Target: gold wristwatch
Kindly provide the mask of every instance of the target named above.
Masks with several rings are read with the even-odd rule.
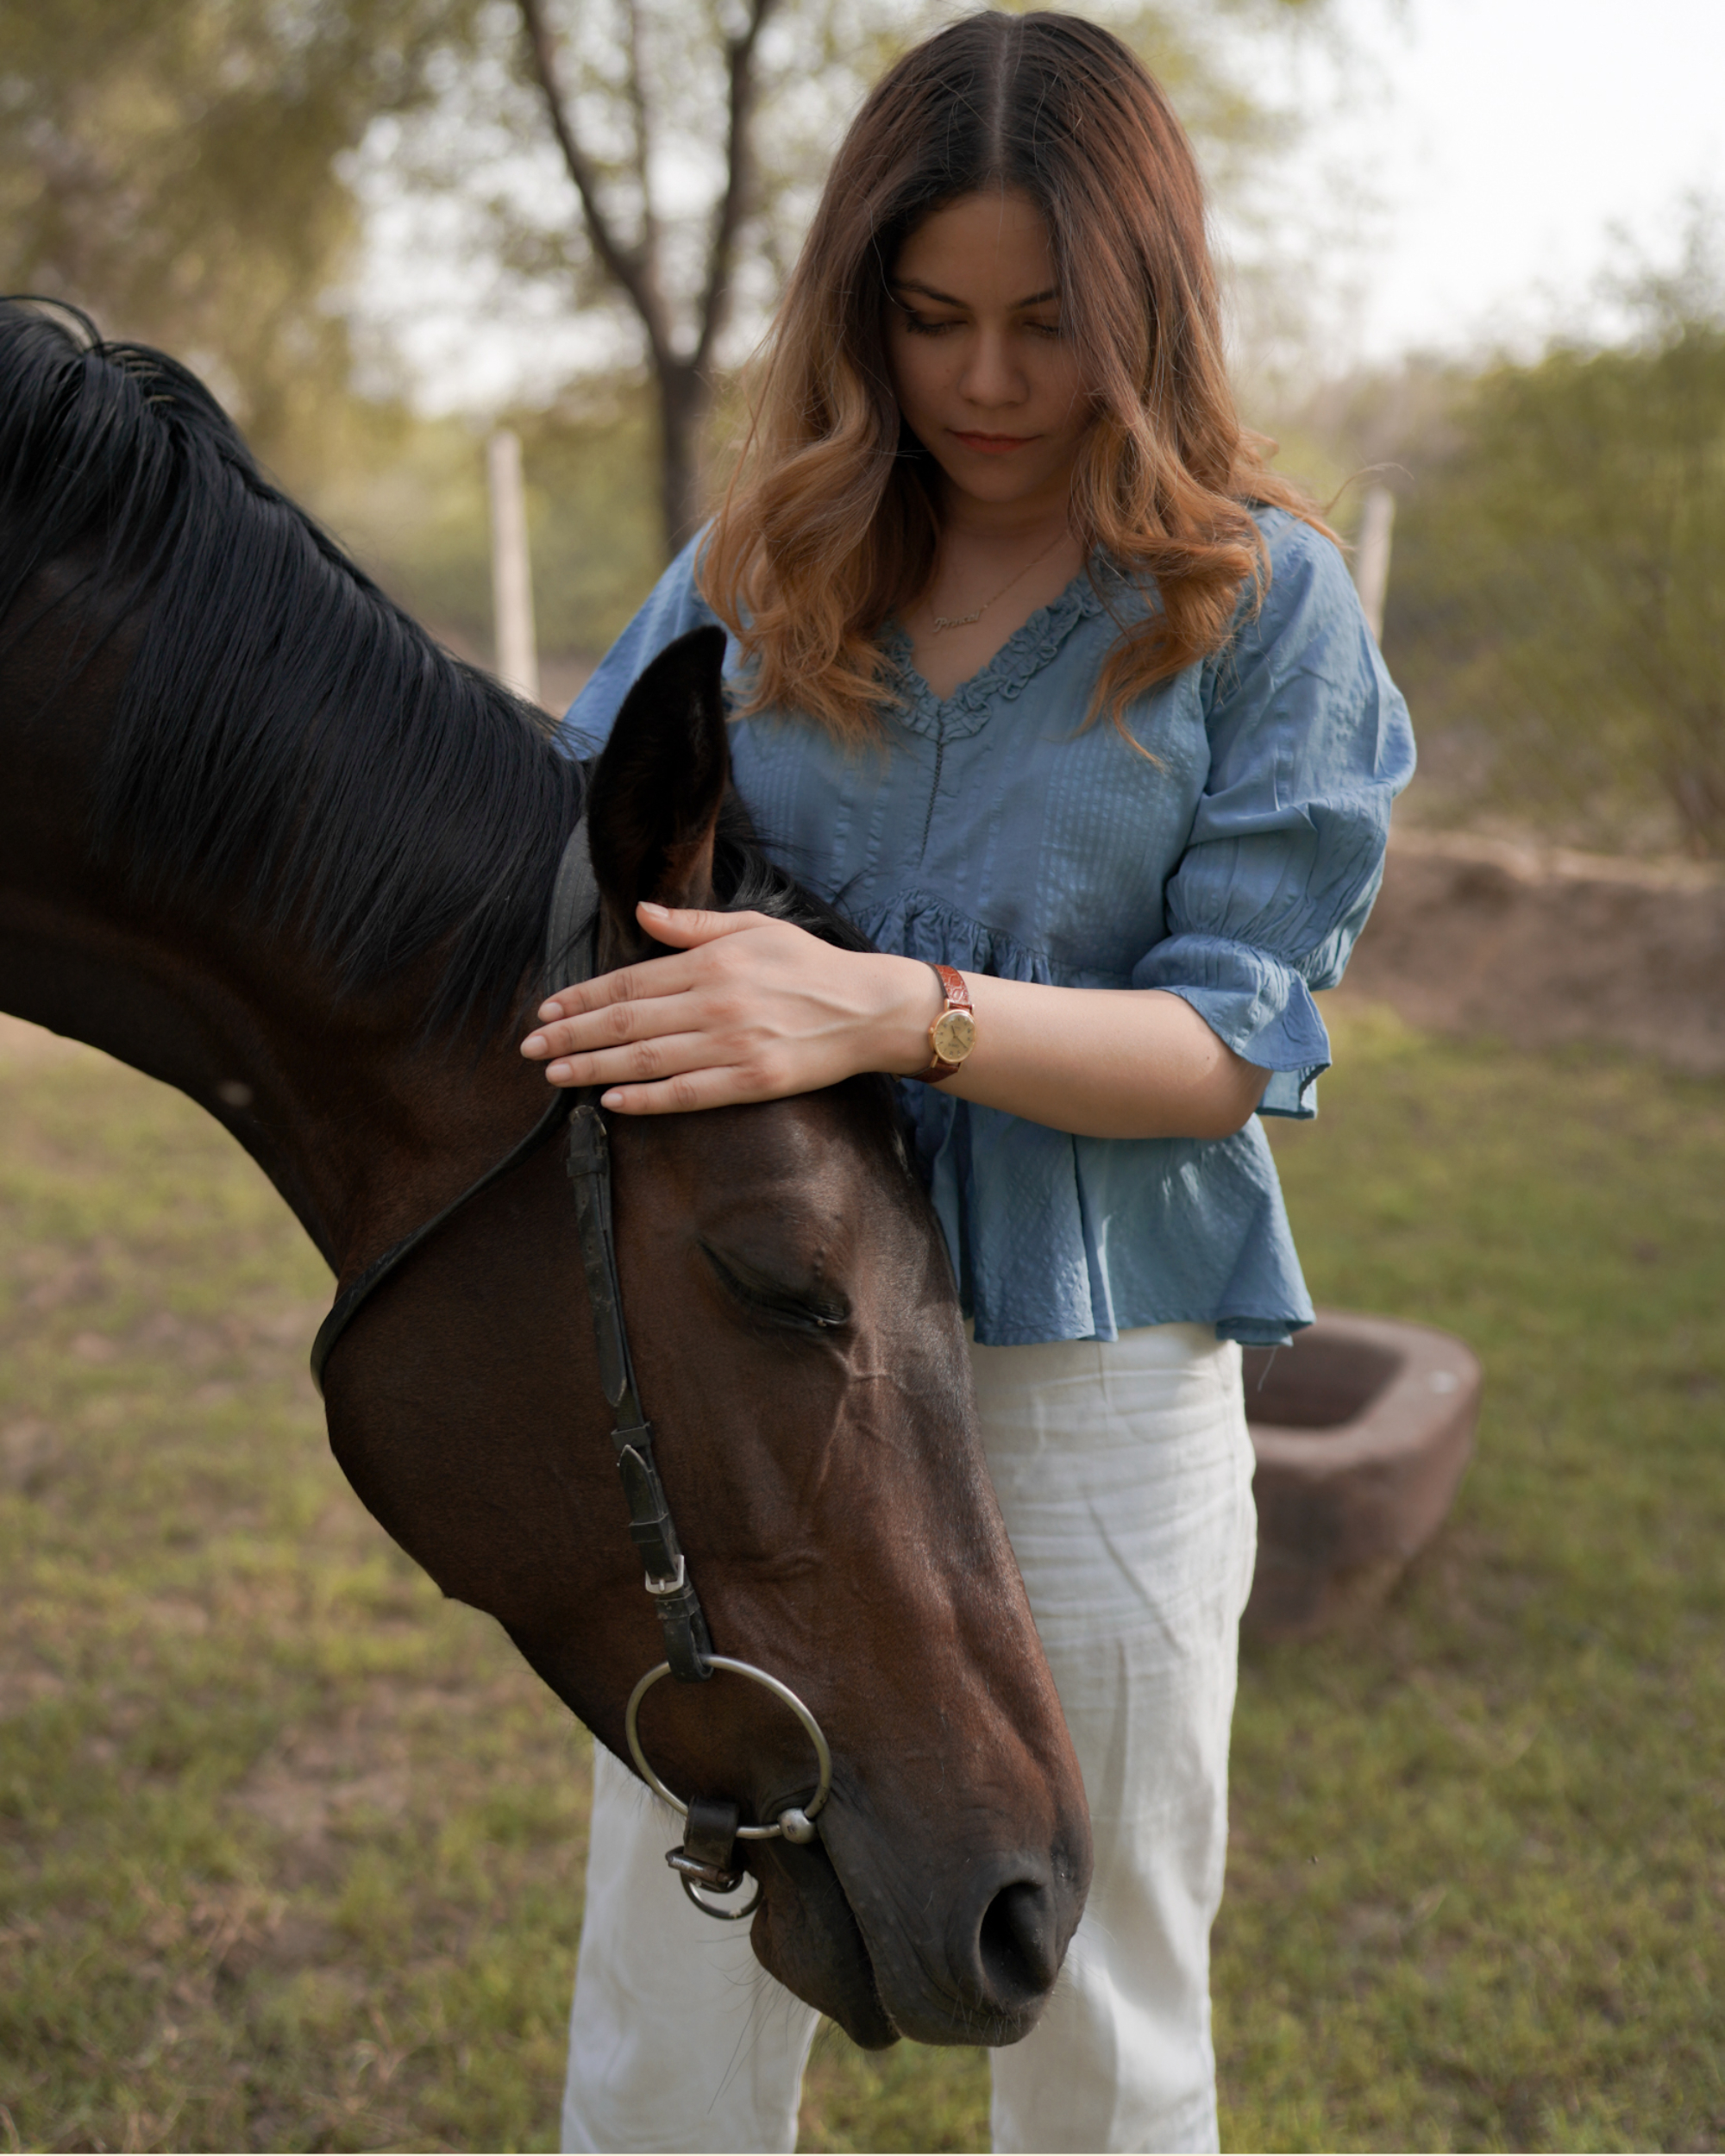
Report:
[[[939,981],[944,997],[943,1007],[928,1030],[932,1062],[913,1076],[925,1082],[938,1082],[952,1075],[973,1050],[977,1034],[969,988],[961,975],[949,967],[935,963],[932,968]]]

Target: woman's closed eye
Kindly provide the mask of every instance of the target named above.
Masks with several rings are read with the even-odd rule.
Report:
[[[913,335],[936,336],[967,327],[965,317],[931,316],[900,303],[900,311],[906,329]],[[1058,340],[1063,333],[1060,322],[1042,317],[1024,319],[1016,325],[1020,331],[1041,337]]]

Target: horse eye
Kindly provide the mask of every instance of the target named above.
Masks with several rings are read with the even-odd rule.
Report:
[[[781,1282],[774,1282],[739,1268],[733,1260],[729,1262],[704,1241],[699,1245],[721,1284],[732,1297],[753,1314],[785,1329],[819,1336],[840,1329],[850,1319],[850,1307],[840,1296],[826,1294],[816,1298]]]

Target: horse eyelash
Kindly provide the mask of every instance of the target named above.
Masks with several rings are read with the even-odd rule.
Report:
[[[825,1312],[798,1299],[775,1296],[739,1276],[711,1246],[703,1242],[699,1246],[726,1291],[752,1313],[788,1329],[819,1335],[840,1330],[849,1320],[850,1312]]]

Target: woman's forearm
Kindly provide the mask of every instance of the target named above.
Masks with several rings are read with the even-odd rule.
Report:
[[[913,1076],[931,1062],[930,1027],[943,1005],[933,968],[896,955],[837,950],[782,920],[642,906],[642,922],[673,953],[575,985],[547,1001],[522,1052],[545,1065],[552,1084],[602,1087],[604,1105],[622,1113],[675,1112],[812,1091],[865,1070]],[[1270,1075],[1230,1050],[1188,1004],[1167,992],[1075,990],[966,975],[978,1025],[975,1050],[944,1085],[954,1095],[1080,1135],[1107,1138],[1222,1137],[1241,1127],[1256,1107]]]
[[[1270,1075],[1231,1050],[1189,1004],[1165,991],[1076,989],[965,975],[976,1019],[976,1046],[941,1088],[966,1100],[1081,1135],[1101,1138],[1222,1137],[1239,1129],[1256,1109]],[[906,1007],[891,1036],[893,1069],[908,1073],[911,1056],[928,1060],[928,1027],[942,1006],[932,969],[900,958]]]

